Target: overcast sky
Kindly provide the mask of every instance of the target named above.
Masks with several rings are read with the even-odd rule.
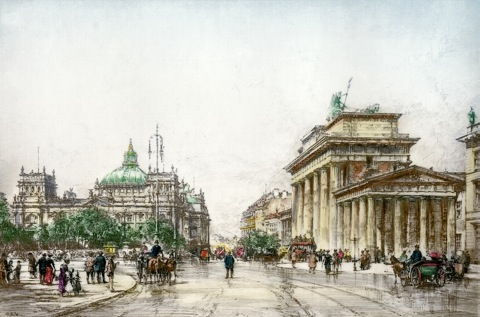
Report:
[[[413,162],[422,166],[461,171],[464,165],[464,147],[455,139],[466,132],[468,110],[471,105],[480,112],[480,6],[478,1],[399,1],[395,2],[373,1],[254,2],[240,1],[0,1],[0,188],[11,200],[22,164],[29,171],[37,166],[37,145],[40,149],[40,165],[56,170],[59,196],[70,187],[84,197],[96,180],[120,165],[130,137],[145,171],[148,167],[148,139],[158,123],[165,142],[166,167],[175,164],[181,177],[205,191],[214,232],[238,233],[240,213],[268,188],[289,188],[289,177],[283,168],[295,155],[300,139],[313,125],[325,123],[331,93],[344,89],[349,78],[354,77],[348,104],[356,108],[380,102],[382,112],[401,112],[400,131],[422,139],[413,149]]]

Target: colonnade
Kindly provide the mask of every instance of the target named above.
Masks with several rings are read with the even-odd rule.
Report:
[[[379,195],[365,195],[346,200],[341,198],[339,203],[333,194],[338,185],[338,166],[328,166],[314,172],[293,185],[292,232],[292,237],[303,235],[314,239],[319,249],[330,249],[347,248],[353,250],[373,249],[378,246],[386,255],[389,250],[393,250],[399,256],[404,248],[412,249],[415,244],[419,244],[421,251],[433,250],[450,253],[455,250],[456,224],[455,197],[433,192],[429,195],[417,195],[403,196],[396,192],[386,192]]]
[[[441,252],[446,252],[450,255],[455,249],[456,217],[455,206],[455,197],[429,196],[401,196],[393,195],[378,197],[367,195],[354,199],[337,203],[338,214],[344,216],[343,235],[337,235],[343,238],[343,245],[337,243],[337,248],[341,247],[361,250],[366,248],[372,250],[377,246],[386,253],[391,249],[398,256],[405,247],[411,249],[418,243],[421,251],[434,250]]]
[[[319,248],[332,248],[337,242],[337,224],[336,201],[333,192],[337,188],[338,180],[338,166],[324,167],[312,173],[293,185],[292,192],[293,196],[292,203],[292,237],[304,235],[315,240]]]

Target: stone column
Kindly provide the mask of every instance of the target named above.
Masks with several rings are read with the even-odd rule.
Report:
[[[338,247],[336,247],[337,241],[337,235],[336,231],[337,227],[336,228],[337,222],[337,213],[336,206],[337,208],[336,200],[333,194],[337,187],[338,179],[338,166],[334,165],[330,165],[330,177],[329,200],[329,248],[333,250]]]
[[[312,237],[312,222],[313,218],[312,211],[312,200],[311,183],[310,178],[308,175],[305,179],[304,190],[304,200],[303,223],[303,228],[304,226],[303,233],[308,237]]]
[[[376,215],[375,224],[375,242],[376,244],[384,254],[388,254],[385,250],[384,239],[384,209],[383,200],[382,198],[379,198],[375,199],[375,217]]]
[[[355,251],[358,257],[358,251],[359,250],[354,250],[355,246],[358,249],[359,229],[358,231],[359,218],[358,201],[359,200],[354,200],[352,201],[351,212],[352,217],[351,224],[351,233],[350,238],[351,236],[352,255],[353,257],[353,252]],[[356,246],[354,240],[354,239],[356,239]]]
[[[373,256],[373,251],[376,245],[376,224],[375,226],[376,221],[374,204],[374,200],[373,197],[368,197],[367,212],[367,248],[371,250],[370,251]]]
[[[343,203],[344,215],[344,229],[343,227],[344,234],[344,238],[343,247],[346,248],[351,249],[351,202],[348,201]]]
[[[408,231],[407,238],[407,244],[409,248],[413,249],[415,245],[419,242],[418,236],[419,232],[418,220],[417,209],[417,201],[413,198],[409,198],[408,203],[408,212],[407,233]]]
[[[359,241],[359,246],[360,250],[362,250],[366,248],[367,244],[367,233],[366,229],[367,211],[366,201],[365,197],[361,197],[359,200],[359,230],[358,228],[359,234],[358,233]]]
[[[433,211],[434,233],[434,247],[435,251],[440,252],[442,252],[441,230],[442,228],[442,217],[441,198],[436,198],[432,200],[433,206]]]
[[[313,209],[312,207],[313,213],[313,237],[317,246],[319,245],[320,237],[320,195],[319,176],[317,172],[314,172],[313,175]]]
[[[390,250],[394,250],[394,219],[393,208],[394,202],[395,201],[390,198],[386,198],[384,201],[385,208],[384,227],[384,238],[385,254],[387,255],[389,251]]]
[[[403,232],[402,223],[402,212],[401,203],[402,203],[401,199],[397,198],[394,202],[394,252],[397,257],[402,253],[402,230]]]
[[[336,248],[339,249],[343,249],[344,247],[343,243],[344,239],[344,208],[342,203],[338,204],[337,205],[337,238],[337,243]]]
[[[322,168],[320,176],[320,190],[321,194],[320,199],[320,245],[319,243],[321,249],[329,249],[329,235],[328,230],[329,226],[329,212],[328,214],[329,206],[329,198],[328,177],[327,168]]]
[[[455,245],[456,223],[455,201],[455,199],[449,196],[448,200],[448,204],[447,225],[447,254],[451,256],[452,252],[456,251]]]
[[[297,226],[296,228],[297,222],[297,205],[298,193],[297,195],[298,186],[295,184],[293,184],[292,187],[292,199],[291,218],[292,224],[291,237],[293,238],[297,236],[298,235],[297,230]]]
[[[420,250],[422,254],[426,254],[427,248],[427,224],[428,226],[427,217],[427,200],[423,196],[420,201],[420,233],[419,244]]]
[[[303,224],[304,202],[303,203],[304,197],[304,186],[302,182],[301,181],[298,185],[297,214],[297,235],[301,235],[304,234]]]

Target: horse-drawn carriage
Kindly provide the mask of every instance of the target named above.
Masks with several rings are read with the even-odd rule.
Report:
[[[446,278],[446,274],[443,263],[440,257],[435,256],[430,260],[426,260],[416,263],[409,264],[405,262],[400,262],[396,257],[392,256],[391,261],[395,277],[395,284],[399,276],[402,286],[412,285],[415,287],[419,287],[427,283],[432,283],[439,287],[444,286]]]
[[[303,237],[295,237],[289,248],[290,253],[295,252],[297,257],[297,261],[302,262],[302,261],[306,261],[307,257],[307,254],[311,252],[315,252],[316,248],[316,246],[314,240]]]
[[[210,258],[210,250],[207,248],[203,248],[200,252],[200,257],[199,257],[201,261],[206,262],[208,262]]]
[[[137,275],[140,283],[147,284],[149,280],[151,284],[152,283],[167,283],[171,286],[172,280],[172,272],[176,281],[176,268],[177,264],[175,258],[152,257],[141,255],[137,262]]]
[[[444,286],[445,284],[446,276],[445,271],[441,262],[435,261],[428,261],[413,267],[410,273],[410,279],[411,283],[414,287],[418,287],[428,282],[433,283],[437,286]]]

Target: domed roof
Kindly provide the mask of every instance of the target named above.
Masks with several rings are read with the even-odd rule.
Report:
[[[137,158],[137,154],[134,150],[130,139],[130,143],[128,149],[124,154],[124,160],[122,166],[116,169],[109,173],[101,180],[100,185],[142,185],[146,183],[147,176],[145,172],[138,166]]]

